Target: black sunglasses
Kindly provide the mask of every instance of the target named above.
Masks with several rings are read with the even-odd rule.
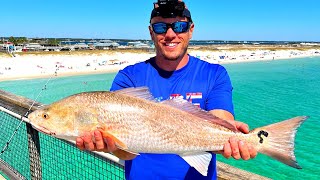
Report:
[[[169,28],[171,27],[174,32],[177,33],[183,33],[188,31],[190,27],[191,23],[192,22],[187,22],[177,21],[179,22],[170,23],[172,24],[168,23],[161,22],[155,23],[151,25],[153,30],[156,34],[162,34],[166,33]]]

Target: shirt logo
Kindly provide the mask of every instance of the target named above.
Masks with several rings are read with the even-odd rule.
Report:
[[[201,92],[197,92],[195,93],[186,93],[186,98],[189,102],[194,104],[195,106],[200,107],[200,103],[197,103],[192,100],[202,99],[202,94]]]
[[[179,99],[177,98],[182,99],[185,98],[180,94],[171,94],[170,97],[170,99],[177,99],[175,98]]]
[[[196,92],[198,93],[186,93],[186,100],[196,106],[200,107],[200,103],[192,101],[195,100],[202,99],[202,97],[203,97],[201,92]],[[170,97],[170,99],[174,99],[178,98],[180,99],[184,99],[184,96],[180,94],[171,94]]]
[[[191,100],[192,102],[192,99],[202,99],[202,93],[200,92],[196,92],[198,93],[186,93],[186,98],[187,100]]]

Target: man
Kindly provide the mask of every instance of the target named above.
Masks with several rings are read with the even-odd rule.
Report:
[[[194,25],[189,10],[184,7],[184,3],[179,1],[174,6],[174,8],[156,5],[152,12],[149,29],[150,35],[155,44],[156,52],[156,56],[144,62],[129,66],[119,72],[115,78],[111,88],[112,91],[130,87],[134,87],[147,86],[154,97],[160,101],[172,98],[184,98],[208,111],[219,118],[227,120],[236,126],[237,129],[248,134],[248,126],[243,123],[234,121],[232,98],[232,88],[230,80],[225,68],[219,65],[208,63],[187,54],[187,49],[194,30]],[[188,165],[180,156],[169,154],[144,154],[142,153],[138,156],[128,154],[116,148],[112,138],[102,138],[100,131],[94,131],[95,143],[92,142],[90,132],[82,137],[77,139],[77,146],[81,149],[105,151],[113,153],[122,159],[126,159],[125,166],[126,179],[216,179],[216,157],[214,154],[209,166],[208,175],[203,176],[193,168]],[[257,152],[252,146],[245,143],[234,138],[230,138],[229,142],[224,145],[224,151],[214,153],[220,153],[227,158],[243,159],[247,160],[256,156]]]

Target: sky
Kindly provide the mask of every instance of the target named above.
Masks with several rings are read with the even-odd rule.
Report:
[[[150,37],[148,29],[151,11],[156,0],[2,0],[0,4],[0,12],[1,16],[0,27],[0,37],[7,37],[12,36],[16,37],[43,38],[78,38],[101,39],[142,39],[149,40]],[[320,0],[184,0],[191,12],[195,27],[192,40],[263,41],[307,41],[320,42]]]

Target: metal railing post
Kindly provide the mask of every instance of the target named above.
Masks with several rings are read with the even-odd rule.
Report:
[[[31,125],[27,123],[26,125],[27,129],[28,143],[29,156],[30,162],[30,169],[31,179],[34,180],[41,180],[42,178],[41,160],[40,157],[40,145],[39,134]]]

